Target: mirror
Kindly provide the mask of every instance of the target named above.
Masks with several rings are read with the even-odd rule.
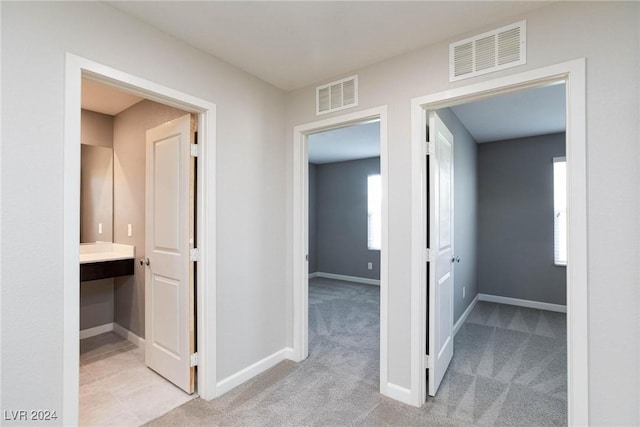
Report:
[[[81,144],[81,175],[80,220],[80,243],[113,242],[113,152],[112,148],[100,146]]]

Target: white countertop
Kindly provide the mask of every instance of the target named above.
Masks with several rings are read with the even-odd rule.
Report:
[[[112,243],[104,243],[100,242],[96,243],[80,244],[80,264],[88,263],[109,261],[135,258],[135,247],[131,245],[127,245]]]

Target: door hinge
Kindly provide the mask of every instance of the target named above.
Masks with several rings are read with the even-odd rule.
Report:
[[[193,367],[198,366],[198,353],[196,352],[190,355],[190,367]]]
[[[199,155],[199,146],[196,144],[190,144],[190,155],[197,158]]]
[[[429,355],[425,355],[424,360],[424,368],[426,369],[430,369],[433,367],[429,364],[431,363],[431,359]]]
[[[426,248],[425,251],[425,262],[432,262],[431,250],[430,248]]]
[[[433,153],[433,145],[431,142],[427,141],[425,141],[424,146],[425,155],[432,155]]]
[[[190,261],[196,262],[200,261],[199,249],[197,248],[192,248],[194,249],[190,249]]]

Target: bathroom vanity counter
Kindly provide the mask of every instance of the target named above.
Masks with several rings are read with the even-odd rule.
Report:
[[[80,244],[80,281],[86,281],[130,275],[134,275],[134,264],[135,250],[134,246],[111,243]]]
[[[131,245],[118,244],[114,243],[89,243],[80,245],[80,264],[118,260],[129,259],[135,259],[135,247]]]

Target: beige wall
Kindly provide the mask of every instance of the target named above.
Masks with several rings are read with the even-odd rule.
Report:
[[[113,148],[113,116],[82,109],[81,114],[81,194],[80,241],[83,243],[99,241],[113,241],[113,155],[100,154],[103,149],[105,153]],[[102,223],[102,235],[98,234],[98,223]]]
[[[639,258],[639,127],[639,22],[640,4],[633,2],[558,2],[485,28],[361,69],[352,71],[344,75],[359,74],[359,109],[388,105],[389,129],[389,371],[389,382],[408,388],[410,384],[410,239],[411,235],[410,164],[411,119],[410,102],[412,98],[578,58],[586,57],[587,94],[588,270],[589,344],[591,422],[595,425],[638,425],[640,421],[638,407],[640,401]],[[527,19],[527,65],[455,83],[448,83],[448,43],[520,20]],[[288,160],[292,159],[292,127],[317,120],[315,113],[315,93],[313,85],[288,94],[287,115]],[[287,212],[292,212],[292,187],[289,183]],[[291,291],[292,276],[288,273],[287,282]],[[292,169],[289,165],[287,172],[291,184]]]
[[[163,123],[188,114],[183,111],[147,100],[143,100],[115,116],[113,129],[115,166],[114,173],[114,243],[135,245],[136,259],[145,258],[145,159],[146,131]],[[115,322],[144,338],[144,327],[145,313],[144,309],[145,269],[136,262],[134,276],[115,278],[115,301],[114,314]],[[132,237],[127,237],[127,224],[132,224]]]
[[[113,116],[83,109],[81,111],[81,144],[100,146],[112,148],[113,146]]]
[[[81,197],[80,242],[112,241],[113,207],[113,157],[112,152],[109,159],[98,160],[86,150],[112,150],[113,144],[113,117],[108,115],[82,109],[81,114],[81,149]],[[80,283],[80,330],[90,328],[109,323],[114,322],[114,279],[105,279]],[[106,182],[106,177],[98,175],[111,174],[109,182],[106,186],[98,184],[102,192],[101,196],[91,189],[91,181]],[[103,234],[98,236],[97,223],[102,221],[103,227]],[[90,207],[102,205],[97,211]]]

